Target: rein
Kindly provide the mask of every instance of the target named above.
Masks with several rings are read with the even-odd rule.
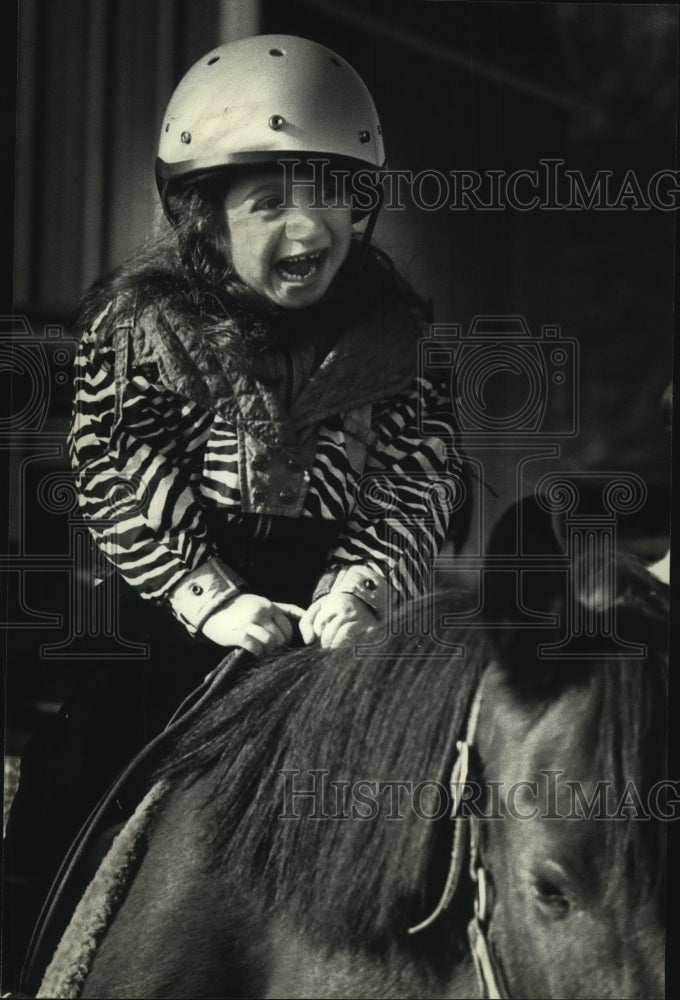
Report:
[[[472,816],[467,817],[469,826],[463,828],[461,811],[465,787],[470,771],[470,758],[483,699],[484,674],[473,699],[467,723],[465,739],[456,743],[458,755],[452,769],[449,785],[452,803],[451,820],[457,820],[454,827],[451,856],[446,881],[440,899],[432,913],[423,921],[407,930],[409,934],[416,934],[430,926],[450,905],[455,895],[462,871],[465,852],[469,842],[470,857],[469,876],[475,885],[474,914],[467,927],[469,945],[483,997],[487,1000],[511,1000],[499,960],[488,937],[493,907],[492,882],[481,857],[479,820]]]
[[[467,931],[470,948],[483,996],[487,1000],[509,1000],[510,996],[502,970],[500,961],[493,948],[493,944],[488,937],[493,907],[493,892],[490,877],[482,862],[479,847],[479,826],[477,818],[470,817],[470,857],[469,874],[476,887],[474,903],[474,915],[468,925]]]

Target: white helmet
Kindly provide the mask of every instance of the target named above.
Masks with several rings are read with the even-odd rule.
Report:
[[[222,45],[209,52],[188,71],[172,95],[163,120],[155,171],[162,200],[172,182],[238,165],[272,162],[287,156],[304,158],[325,156],[345,160],[350,169],[383,167],[385,154],[379,119],[370,93],[358,74],[347,62],[328,48],[307,39],[284,35],[260,35]]]

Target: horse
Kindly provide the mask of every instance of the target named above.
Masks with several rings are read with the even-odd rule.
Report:
[[[410,628],[355,650],[292,650],[257,663],[246,653],[231,654],[220,684],[155,765],[147,800],[130,822],[138,826],[134,856],[134,878],[116,893],[106,928],[87,926],[101,887],[65,934],[39,991],[40,996],[121,997],[660,997],[664,995],[664,833],[672,811],[665,771],[668,589],[633,559],[618,558],[612,594],[597,572],[579,576],[578,595],[538,577],[537,593],[563,624],[567,599],[590,611],[615,612],[615,630],[627,655],[600,649],[591,636],[576,637],[567,656],[550,658],[549,631],[501,627],[498,607],[493,630],[473,622],[436,633]],[[445,595],[437,599],[433,619],[441,622],[456,602]],[[64,970],[74,935],[78,938],[76,972]]]

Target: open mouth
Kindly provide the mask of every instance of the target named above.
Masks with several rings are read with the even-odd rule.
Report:
[[[311,253],[301,254],[283,258],[277,262],[276,267],[278,273],[284,280],[302,284],[311,279],[320,268],[328,253],[327,249]]]

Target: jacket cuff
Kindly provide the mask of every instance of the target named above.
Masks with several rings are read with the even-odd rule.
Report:
[[[355,564],[327,571],[319,581],[313,595],[313,601],[333,592],[339,592],[351,594],[358,598],[370,608],[379,620],[383,620],[386,615],[390,590],[392,589],[382,575],[367,566],[359,564]]]
[[[192,635],[199,633],[206,622],[215,612],[229,602],[243,590],[245,583],[241,577],[216,557],[212,557],[184,576],[168,595],[168,600],[174,614],[186,627]]]

